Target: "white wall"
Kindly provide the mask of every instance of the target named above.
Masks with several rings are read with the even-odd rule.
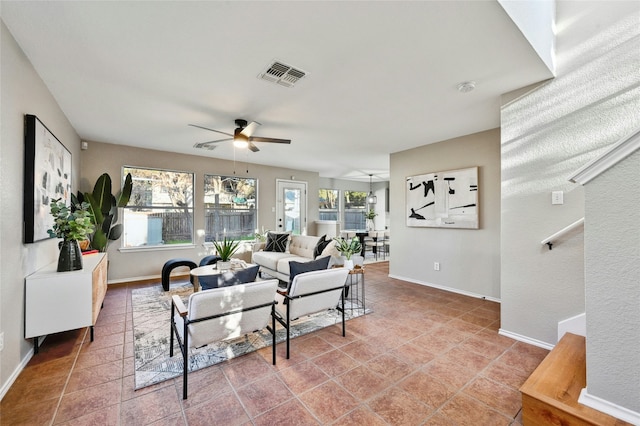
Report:
[[[598,3],[603,14],[593,9],[595,3],[559,2],[558,7],[558,76],[538,89],[504,106],[501,115],[502,145],[501,308],[502,332],[543,345],[551,346],[557,342],[557,323],[585,311],[583,232],[573,232],[549,250],[540,241],[584,216],[584,188],[568,182],[569,175],[640,124],[640,72],[640,37],[638,27],[640,5],[636,2]],[[551,191],[564,190],[564,205],[551,205]],[[579,20],[562,22],[564,8],[576,8],[567,16],[580,16]]]
[[[587,347],[587,386],[588,394],[636,412],[640,415],[640,170],[640,150],[601,174],[585,185],[586,197],[585,231]]]
[[[390,226],[393,242],[389,274],[393,277],[422,284],[441,287],[466,294],[494,299],[500,299],[500,131],[495,129],[392,154],[390,165]],[[460,169],[479,166],[479,210],[480,230],[406,227],[405,177],[439,171]],[[440,262],[440,271],[434,271],[433,262]]]
[[[0,396],[4,394],[29,357],[33,347],[31,341],[24,340],[24,277],[57,259],[57,240],[49,240],[28,244],[22,242],[24,154],[24,114],[35,114],[65,146],[72,153],[72,186],[78,185],[80,140],[63,113],[34,69],[2,22],[0,26],[0,85],[1,89],[0,174],[1,189],[0,196],[0,331],[4,332],[4,349],[0,354]]]

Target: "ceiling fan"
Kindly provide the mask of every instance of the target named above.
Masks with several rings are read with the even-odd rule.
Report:
[[[212,144],[233,140],[235,146],[244,148],[247,147],[253,152],[259,151],[258,147],[253,143],[256,142],[277,143],[284,144],[290,144],[292,140],[286,139],[281,139],[256,136],[252,136],[256,128],[261,124],[257,122],[253,121],[250,123],[243,119],[236,119],[235,123],[237,127],[233,134],[205,127],[193,124],[189,124],[189,126],[211,131],[228,136],[227,138],[194,144],[194,148],[200,148],[212,150],[216,148],[216,146]]]

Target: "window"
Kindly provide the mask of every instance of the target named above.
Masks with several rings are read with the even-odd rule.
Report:
[[[339,191],[330,189],[319,189],[319,220],[339,220]]]
[[[345,221],[344,229],[366,229],[366,223],[365,218],[367,193],[360,191],[345,191],[344,194],[344,223]]]
[[[222,240],[226,235],[228,238],[249,240],[255,237],[257,226],[257,202],[256,179],[214,175],[205,175],[204,188],[205,223],[205,241]]]
[[[186,172],[140,168],[124,166],[123,175],[131,173],[133,182],[131,198],[128,205],[124,209],[124,227],[123,246],[126,248],[159,246],[173,244],[193,244],[193,213],[194,173]]]

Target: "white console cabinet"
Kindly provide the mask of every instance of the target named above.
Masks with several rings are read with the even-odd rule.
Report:
[[[83,256],[83,270],[64,272],[57,272],[57,262],[52,263],[26,277],[25,306],[25,338],[34,338],[34,352],[38,353],[38,336],[86,327],[91,327],[91,340],[93,340],[93,327],[97,320],[107,289],[107,253],[96,253]]]

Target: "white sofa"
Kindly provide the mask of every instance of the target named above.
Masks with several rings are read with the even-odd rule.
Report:
[[[289,261],[304,262],[314,260],[314,250],[320,239],[318,236],[290,235],[287,251],[283,252],[264,251],[265,243],[258,243],[254,244],[252,256],[252,262],[256,264],[260,265],[260,273],[265,273],[282,281],[288,282],[290,274],[289,265]],[[318,257],[331,256],[330,266],[337,261],[339,263],[340,254],[335,247],[336,242],[332,240],[324,249]]]

